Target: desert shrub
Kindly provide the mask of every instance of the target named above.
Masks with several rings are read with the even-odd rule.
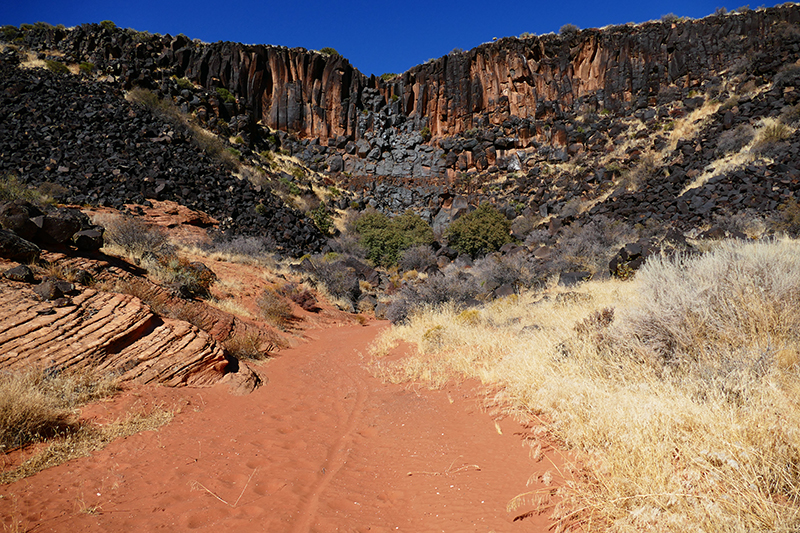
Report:
[[[99,379],[86,373],[51,370],[46,371],[37,370],[25,372],[0,374],[0,451],[4,452],[78,427],[72,411],[75,407],[111,394],[117,390],[113,381],[107,378]]]
[[[18,28],[12,25],[5,25],[0,28],[0,32],[2,32],[2,39],[8,42],[12,42],[19,34]]]
[[[432,228],[416,214],[408,210],[404,215],[391,219],[384,214],[374,210],[364,212],[355,222],[355,231],[360,235],[360,243],[367,251],[367,258],[379,265],[387,266],[396,264],[401,251],[416,245],[431,244],[434,240]]]
[[[324,47],[319,50],[319,52],[323,54],[331,56],[339,56],[341,55],[338,51],[331,47]]]
[[[294,283],[286,283],[279,290],[280,294],[290,299],[299,306],[306,311],[317,312],[320,310],[317,304],[317,300],[313,293],[307,289],[300,286]]]
[[[318,203],[320,204],[309,212],[309,213],[316,226],[323,234],[328,235],[330,234],[333,228],[333,221],[330,213],[324,203]]]
[[[800,203],[794,197],[790,197],[788,200],[779,206],[777,212],[772,217],[770,225],[773,230],[786,233],[790,235],[795,235],[800,234]]]
[[[62,63],[58,61],[54,60],[45,60],[45,65],[48,70],[57,74],[69,74],[70,72],[68,67]]]
[[[94,70],[95,66],[93,63],[89,62],[83,62],[79,64],[79,71],[85,75],[90,75]]]
[[[561,26],[559,30],[559,33],[563,35],[567,35],[579,32],[579,27],[573,24],[569,23]]]
[[[256,302],[258,308],[263,318],[272,324],[282,329],[288,325],[292,317],[291,305],[276,291],[270,288],[262,291]]]
[[[192,82],[188,79],[184,77],[180,78],[177,78],[176,81],[178,88],[182,90],[190,90],[190,91],[194,89],[194,86]]]
[[[675,367],[689,366],[711,357],[728,358],[754,370],[760,365],[767,364],[769,356],[779,349],[798,346],[797,332],[800,328],[800,315],[795,311],[800,289],[800,245],[792,242],[764,242],[741,244],[734,241],[721,244],[718,249],[698,257],[656,258],[649,261],[637,274],[639,284],[639,304],[620,320],[626,325],[619,332],[626,348],[644,360]],[[715,346],[714,353],[708,351],[708,346]]]
[[[332,251],[343,255],[347,255],[361,259],[366,259],[367,255],[367,250],[360,243],[360,238],[357,234],[349,233],[343,233],[333,239],[328,239],[328,245]]]
[[[764,118],[756,131],[755,139],[753,142],[753,149],[756,151],[762,151],[768,149],[773,145],[789,138],[793,132],[792,128],[779,119],[771,118]]]
[[[214,88],[216,92],[220,97],[224,103],[235,103],[236,100],[233,94],[225,88],[221,87]]]
[[[515,287],[530,287],[536,284],[539,280],[534,264],[528,259],[524,253],[517,253],[510,255],[500,255],[492,254],[475,262],[472,271],[482,289],[486,292],[503,285],[511,285]]]
[[[569,271],[587,271],[594,275],[606,273],[608,263],[621,246],[639,240],[643,236],[642,231],[635,228],[624,222],[613,220],[604,216],[597,216],[584,225],[573,224],[560,229],[558,246],[554,248],[554,253],[544,267],[546,272],[553,273]],[[658,233],[658,227],[651,230]]]
[[[680,19],[678,16],[673,13],[668,13],[666,14],[661,16],[661,21],[667,23],[671,23],[679,21]]]
[[[439,273],[433,274],[419,284],[403,286],[398,294],[390,304],[385,317],[394,323],[404,322],[415,309],[429,306],[437,306],[447,303],[452,303],[458,306],[462,306],[475,298],[481,290],[476,279],[470,274],[460,269],[451,268]]]
[[[107,244],[119,246],[124,250],[126,254],[138,262],[146,256],[154,257],[170,252],[166,234],[160,227],[149,224],[138,218],[129,216],[115,216],[102,220],[102,224],[105,228],[104,239]]]
[[[217,279],[215,274],[201,262],[191,262],[184,258],[170,254],[158,257],[154,264],[148,264],[148,270],[163,283],[182,297],[187,298],[199,297],[204,298],[210,296],[210,287]]]
[[[258,334],[252,333],[234,334],[225,341],[223,345],[228,354],[240,360],[258,360],[267,359],[274,347],[271,343],[264,347],[264,342]]]
[[[211,242],[203,246],[203,250],[208,253],[216,253],[231,256],[241,256],[251,258],[263,258],[274,246],[274,242],[269,238],[250,236],[240,236],[218,234]]]
[[[476,210],[461,217],[451,224],[446,231],[445,235],[450,245],[460,252],[468,254],[474,258],[497,250],[503,245],[512,241],[510,234],[510,221],[490,204],[484,203]]]
[[[318,260],[314,262],[314,268],[313,273],[319,283],[321,283],[334,298],[341,298],[351,302],[355,302],[360,294],[360,289],[357,275],[354,269],[339,261],[320,261]]]
[[[420,131],[420,133],[424,141],[428,141],[431,139],[432,133],[429,127],[425,125]]]
[[[433,265],[437,265],[437,257],[430,245],[417,245],[409,248],[401,252],[398,263],[399,267],[404,271],[416,270],[420,272]]]
[[[794,64],[783,66],[775,76],[774,75],[773,82],[775,87],[781,88],[800,85],[800,64]]]
[[[37,204],[53,203],[53,198],[48,195],[44,192],[42,187],[38,188],[29,188],[26,184],[22,182],[14,175],[7,175],[0,179],[0,202],[5,202],[17,200],[22,200]]]
[[[104,20],[99,23],[102,28],[110,31],[116,29],[116,25],[113,21],[109,20]]]
[[[717,150],[719,155],[724,155],[731,152],[738,152],[752,141],[755,135],[755,130],[748,124],[741,124],[735,128],[724,132],[720,135],[717,145]]]

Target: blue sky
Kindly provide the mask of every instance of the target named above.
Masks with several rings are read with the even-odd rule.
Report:
[[[71,26],[86,22],[111,20],[121,27],[172,35],[180,33],[209,42],[224,40],[255,44],[270,44],[313,49],[333,47],[350,60],[353,65],[365,74],[400,73],[431,58],[439,57],[457,48],[466,50],[497,37],[514,36],[526,32],[537,34],[557,32],[562,25],[570,23],[582,28],[655,20],[668,13],[695,18],[707,16],[721,6],[731,11],[745,4],[700,0],[675,0],[656,2],[637,0],[595,1],[536,1],[499,3],[471,0],[438,2],[421,0],[387,1],[374,0],[337,3],[332,1],[197,1],[152,0],[138,1],[78,0],[70,2],[49,0],[5,0],[0,3],[0,25],[42,22]]]

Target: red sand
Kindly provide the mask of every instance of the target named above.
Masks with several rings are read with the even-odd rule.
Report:
[[[133,388],[112,401],[92,406],[85,411],[102,421],[133,405],[159,403],[180,410],[171,423],[154,432],[146,432],[114,442],[88,458],[77,459],[11,485],[0,486],[0,515],[6,531],[21,523],[20,531],[118,531],[357,532],[465,532],[546,531],[551,524],[543,515],[513,521],[530,507],[507,513],[506,506],[514,495],[545,487],[525,484],[532,474],[554,468],[548,459],[537,463],[530,459],[529,430],[507,418],[499,422],[500,434],[472,387],[454,385],[442,391],[430,391],[418,385],[401,386],[383,383],[369,373],[361,357],[384,324],[372,323],[367,326],[350,325],[309,332],[312,341],[282,352],[257,370],[270,381],[248,397],[231,396],[224,387],[205,389],[150,387]]]

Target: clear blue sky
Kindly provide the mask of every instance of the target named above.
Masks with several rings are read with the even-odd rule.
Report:
[[[537,34],[557,32],[562,25],[570,23],[582,28],[655,20],[668,13],[700,19],[723,6],[730,11],[744,5],[702,0],[671,0],[659,2],[636,0],[596,1],[528,1],[514,2],[405,0],[401,1],[359,0],[354,2],[273,0],[189,1],[162,0],[128,1],[90,0],[0,0],[0,25],[42,22],[71,26],[87,22],[112,21],[121,27],[156,33],[182,34],[208,42],[224,40],[253,44],[270,44],[313,49],[334,47],[364,74],[400,73],[431,58],[440,57],[457,47],[466,50],[497,37],[514,36],[526,32]],[[782,2],[764,4],[771,7]]]

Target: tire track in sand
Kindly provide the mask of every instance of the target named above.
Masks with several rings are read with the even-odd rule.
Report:
[[[344,430],[328,449],[326,459],[322,467],[323,475],[312,487],[301,508],[299,517],[291,531],[295,533],[309,533],[319,506],[320,497],[337,474],[346,463],[352,447],[353,436],[363,415],[369,394],[367,385],[364,380],[348,371],[341,365],[337,365],[339,372],[338,377],[344,377],[354,385],[356,390],[355,403],[347,417]],[[337,411],[346,412],[346,408],[337,400],[335,407]]]

